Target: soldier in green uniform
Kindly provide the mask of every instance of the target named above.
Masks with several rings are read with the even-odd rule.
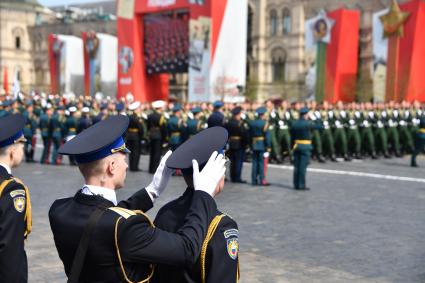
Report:
[[[24,149],[25,153],[26,162],[34,162],[34,154],[36,142],[36,137],[35,137],[37,126],[37,118],[33,112],[33,107],[32,102],[30,99],[26,104],[26,109],[23,115],[24,116],[26,120],[25,122],[25,126],[23,130],[25,139],[26,139],[25,145]]]
[[[321,118],[323,124],[322,137],[322,144],[324,152],[324,155],[332,161],[335,162],[337,161],[335,156],[335,152],[334,139],[331,126],[331,120],[333,119],[334,113],[332,109],[330,109],[328,102],[324,101],[322,105]]]
[[[65,136],[65,128],[66,118],[64,114],[64,107],[62,106],[58,106],[56,110],[56,112],[52,117],[50,125],[51,129],[50,129],[53,146],[53,149],[51,159],[51,164],[57,165],[61,165],[62,159],[61,161],[61,156],[58,155],[58,150],[61,145],[62,145],[64,136]]]
[[[411,119],[410,110],[407,106],[407,102],[403,101],[401,107],[402,107],[398,112],[394,113],[394,115],[398,114],[398,127],[399,135],[400,139],[401,149],[403,153],[412,153],[414,148],[413,136],[411,132],[410,133],[409,124],[411,123]]]
[[[386,112],[387,114],[386,127],[388,139],[388,146],[391,150],[392,153],[397,157],[401,157],[401,150],[399,133],[398,128],[398,108],[395,108],[395,104],[392,102],[390,102],[390,107]]]
[[[348,116],[343,104],[340,100],[337,104],[337,110],[333,112],[333,116],[331,120],[332,121],[331,125],[333,126],[334,132],[335,147],[339,155],[343,157],[345,161],[349,161],[352,159],[348,155],[348,150],[347,137],[345,129],[348,123]]]
[[[268,113],[268,121],[270,137],[271,146],[270,159],[276,162],[281,163],[282,158],[280,152],[281,152],[279,143],[278,142],[277,134],[278,130],[278,123],[280,119],[278,113],[275,108],[274,104],[271,100],[267,100],[266,105]]]
[[[294,172],[293,179],[294,189],[299,190],[310,190],[306,186],[306,172],[307,168],[310,158],[312,149],[311,130],[316,129],[320,129],[322,125],[308,121],[308,117],[309,109],[305,107],[300,109],[300,118],[292,123],[291,131],[291,135],[294,141]]]
[[[388,153],[388,138],[387,133],[385,129],[385,124],[384,124],[387,117],[387,113],[384,109],[384,107],[383,103],[378,103],[376,106],[375,111],[373,115],[372,121],[374,122],[373,125],[374,132],[375,137],[376,151],[383,155],[384,155],[385,158],[390,158],[389,154]]]
[[[263,185],[264,175],[264,156],[265,152],[270,152],[270,139],[269,128],[265,115],[268,110],[264,107],[260,107],[256,109],[257,118],[249,123],[249,131],[251,143],[252,155],[252,174],[251,172],[252,185]]]
[[[326,162],[324,158],[323,157],[323,150],[322,143],[321,134],[319,129],[312,129],[312,138],[313,154],[317,160],[321,163],[325,163]],[[310,120],[315,122],[316,123],[321,123],[320,117],[321,118],[320,112],[316,110],[316,102],[312,102],[311,105],[311,110],[309,113],[309,118]]]
[[[417,155],[418,155],[422,152],[423,152],[425,145],[425,116],[422,116],[420,119],[419,129],[417,131],[415,137],[415,146],[411,159],[411,166],[414,167],[418,167],[416,160]]]
[[[347,134],[347,138],[348,146],[351,156],[357,159],[361,159],[361,139],[360,135],[359,126],[361,123],[361,114],[358,103],[352,102],[350,105],[350,110],[348,113]]]
[[[361,147],[364,154],[368,154],[371,158],[375,159],[377,158],[376,154],[375,139],[372,127],[374,122],[374,114],[371,103],[368,102],[363,106],[362,119],[360,126],[361,132],[360,130],[361,136]]]
[[[43,164],[48,164],[49,157],[50,153],[51,141],[51,135],[50,126],[53,112],[51,104],[47,104],[45,110],[43,114],[41,114],[39,122],[39,126],[43,143],[43,149],[41,158],[40,163]]]
[[[278,143],[280,147],[282,159],[282,163],[285,157],[289,157],[288,158],[291,164],[293,161],[291,143],[291,138],[289,130],[290,125],[292,119],[291,114],[288,108],[288,101],[282,101],[281,106],[279,110],[279,117],[277,135]]]

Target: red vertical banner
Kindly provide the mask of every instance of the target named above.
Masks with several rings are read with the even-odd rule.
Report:
[[[404,34],[400,39],[400,43],[398,57],[398,63],[399,67],[396,74],[398,81],[398,85],[397,89],[398,93],[397,100],[406,100],[410,101],[417,100],[425,103],[425,81],[424,77],[425,71],[425,38],[424,34],[425,20],[425,2],[417,0],[414,0],[400,5],[401,11],[410,12],[410,15],[404,26]]]
[[[87,40],[87,34],[86,32],[82,32],[83,47],[84,57],[83,55],[84,63],[84,96],[90,96],[90,76],[89,61],[89,57],[86,46]]]
[[[51,83],[51,91],[54,95],[55,94],[59,93],[60,81],[59,83],[60,77],[60,52],[61,46],[60,42],[55,34],[49,34],[48,39],[48,52],[49,64]]]
[[[3,88],[6,94],[9,94],[8,77],[8,71],[7,66],[5,66],[3,76]]]
[[[328,14],[329,17],[336,21],[331,33],[331,41],[326,50],[326,70],[325,93],[325,100],[334,103],[338,101],[350,102],[355,100],[358,60],[359,33],[360,23],[360,12],[352,10],[343,9],[339,9]]]

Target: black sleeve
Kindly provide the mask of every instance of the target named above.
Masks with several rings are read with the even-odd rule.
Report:
[[[216,231],[207,248],[206,271],[206,282],[235,283],[237,282],[238,266],[239,241],[238,240],[238,227],[235,221],[227,216],[225,216]],[[238,247],[235,250],[234,247]]]
[[[133,216],[126,220],[122,220],[118,230],[118,238],[120,250],[123,261],[132,262],[147,262],[171,265],[177,265],[181,266],[194,264],[198,258],[202,244],[207,232],[208,227],[217,210],[215,202],[211,196],[204,192],[196,191],[194,194],[189,212],[186,216],[185,223],[176,234],[163,231],[157,228],[151,228],[143,216]]]
[[[0,277],[2,282],[14,282],[16,279],[16,273],[22,272],[23,264],[27,264],[23,260],[24,240],[25,222],[24,220],[26,208],[26,196],[23,187],[19,184],[14,183],[9,185],[2,193],[0,200],[0,266],[1,264]]]
[[[153,207],[153,203],[146,189],[141,189],[134,194],[129,198],[126,200],[120,201],[117,206],[120,207],[132,210],[140,210],[144,212],[148,211],[149,210]]]

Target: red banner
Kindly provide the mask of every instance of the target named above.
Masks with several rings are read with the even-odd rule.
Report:
[[[398,100],[405,100],[410,101],[417,100],[425,103],[425,81],[424,77],[425,71],[425,39],[424,35],[425,19],[425,2],[417,0],[414,0],[400,5],[401,9],[411,13],[404,27],[404,36],[400,38],[399,47],[399,52],[394,56],[398,56],[398,68],[396,71],[396,75],[398,79],[398,84],[397,88],[398,92]]]
[[[327,14],[336,21],[331,33],[331,41],[326,50],[326,69],[325,92],[325,100],[332,103],[339,101],[348,102],[352,102],[355,98],[358,61],[359,30],[360,26],[360,12],[352,10],[340,9]]]

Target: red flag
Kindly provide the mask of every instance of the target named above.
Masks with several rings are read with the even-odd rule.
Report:
[[[10,93],[9,92],[8,85],[8,75],[7,68],[6,66],[4,70],[3,85],[3,89],[4,89],[6,94]]]

